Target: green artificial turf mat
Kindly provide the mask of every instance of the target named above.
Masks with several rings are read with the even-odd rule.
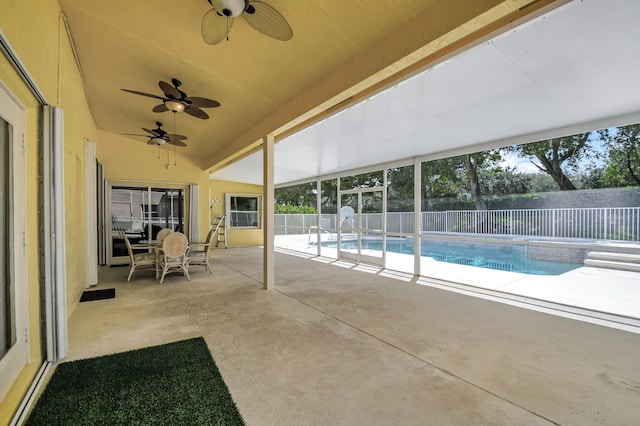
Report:
[[[25,424],[32,425],[245,425],[243,420],[219,372],[202,337],[123,353],[59,364]]]

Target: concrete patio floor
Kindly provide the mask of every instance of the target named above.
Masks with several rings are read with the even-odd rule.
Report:
[[[161,286],[148,271],[135,272],[131,282],[126,282],[127,268],[101,268],[99,288],[116,288],[116,299],[80,303],[69,320],[70,352],[65,361],[119,352],[203,335],[239,409],[248,425],[521,425],[554,424],[570,425],[599,424],[632,425],[640,418],[640,329],[632,327],[627,331],[572,319],[433,287],[420,278],[324,259],[281,253],[276,254],[276,291],[262,290],[262,249],[253,247],[222,249],[214,251],[214,275],[194,268],[191,281],[177,274],[168,276]]]

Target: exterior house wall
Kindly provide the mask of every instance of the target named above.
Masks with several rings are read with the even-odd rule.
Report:
[[[60,107],[64,110],[65,214],[66,238],[67,313],[71,315],[86,285],[86,269],[84,203],[84,140],[96,140],[96,128],[88,106],[80,76],[57,2],[30,0],[4,0],[0,8],[0,26],[5,37],[50,105]],[[29,331],[29,361],[9,392],[0,403],[0,419],[10,419],[29,387],[43,361],[43,349],[44,339],[41,332],[41,301],[39,272],[40,240],[39,193],[40,189],[39,162],[39,135],[40,105],[6,57],[0,54],[0,81],[26,109],[25,145],[27,166],[26,197],[27,248]]]
[[[100,130],[96,147],[98,161],[104,165],[105,179],[113,181],[137,181],[167,183],[197,184],[199,188],[198,211],[198,236],[192,237],[202,240],[206,237],[209,224],[207,191],[209,184],[208,174],[204,171],[190,158],[182,155],[178,146],[175,150],[171,145],[164,145],[160,147],[148,145],[146,141],[134,139],[109,132]],[[141,132],[140,129],[130,129],[130,133]],[[141,122],[140,127],[150,126]]]
[[[211,180],[209,186],[209,190],[211,217],[212,219],[217,215],[225,214],[225,194],[229,193],[259,195],[261,196],[263,192],[263,187],[259,185],[255,185],[219,180]],[[263,229],[227,229],[227,241],[229,246],[254,246],[263,244]]]

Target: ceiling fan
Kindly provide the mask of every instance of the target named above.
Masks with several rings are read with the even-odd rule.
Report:
[[[203,39],[207,44],[214,45],[227,38],[234,22],[234,18],[242,15],[250,26],[259,32],[272,38],[284,41],[290,40],[293,36],[293,32],[288,22],[278,11],[268,4],[261,1],[239,0],[207,0],[213,8],[204,15],[201,25],[201,30]]]
[[[168,111],[179,112],[184,112],[194,117],[202,119],[208,119],[209,115],[200,108],[210,108],[219,107],[220,103],[211,99],[200,97],[189,97],[186,93],[179,89],[182,83],[173,77],[170,84],[164,81],[159,81],[159,86],[163,93],[164,97],[133,90],[125,89],[120,89],[126,92],[162,100],[163,103],[155,106],[151,111],[160,113]]]
[[[146,135],[140,134],[126,134],[124,135],[131,136],[149,137],[148,144],[151,145],[156,145],[160,146],[166,143],[176,146],[184,147],[188,145],[182,141],[187,140],[187,137],[182,135],[173,134],[169,134],[161,128],[163,124],[160,122],[156,122],[157,128],[153,129],[142,128],[143,132],[144,131],[148,133]]]

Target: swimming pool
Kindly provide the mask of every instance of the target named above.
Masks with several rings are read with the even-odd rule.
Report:
[[[447,244],[422,241],[421,248],[421,256],[430,257],[438,261],[485,268],[536,275],[558,275],[583,266],[582,264],[553,262],[531,259],[528,255],[529,248],[526,246],[516,245],[506,248],[500,248],[470,244]],[[414,252],[413,239],[394,239],[388,238],[387,243],[387,252],[391,252],[412,255]],[[362,249],[381,251],[382,243],[380,239],[362,239]],[[357,250],[357,241],[352,240],[341,242],[341,250]],[[336,248],[338,243],[334,242],[323,242],[321,246]]]

